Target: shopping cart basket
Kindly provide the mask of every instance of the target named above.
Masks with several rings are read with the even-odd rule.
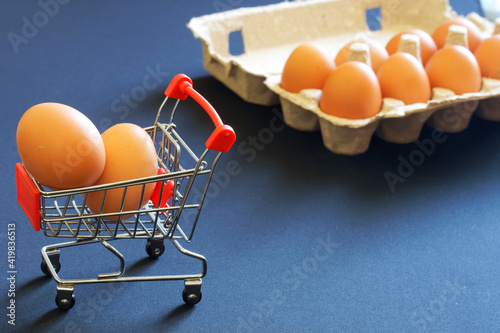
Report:
[[[16,178],[18,202],[36,230],[43,230],[45,236],[51,237],[74,238],[72,241],[46,246],[41,249],[42,258],[41,267],[45,274],[53,277],[57,284],[56,305],[65,310],[72,308],[75,302],[73,293],[76,284],[165,280],[184,280],[183,300],[188,304],[197,304],[201,299],[201,283],[207,269],[207,262],[204,256],[187,250],[181,246],[181,242],[190,242],[193,235],[215,166],[222,153],[227,152],[235,141],[235,134],[230,126],[223,124],[216,111],[193,87],[191,79],[183,74],[179,74],[172,79],[165,92],[166,97],[159,109],[153,126],[145,128],[156,146],[159,170],[158,175],[107,184],[64,190],[47,190],[32,177],[20,163],[16,164]],[[201,272],[193,274],[151,276],[125,276],[125,257],[109,243],[113,239],[146,239],[146,251],[152,259],[161,256],[165,249],[164,240],[169,239],[180,253],[201,262]],[[99,242],[119,258],[120,268],[118,272],[98,274],[96,278],[72,279],[61,279],[58,274],[60,267],[60,249]],[[206,149],[199,157],[195,154],[177,132],[173,120],[179,101],[184,100],[190,95],[209,115],[216,128],[205,143]],[[88,193],[102,190],[104,202],[108,191],[122,191],[122,207],[119,211],[108,213],[94,213],[86,205]],[[134,210],[123,210],[123,204],[127,189],[142,187],[141,199]],[[154,184],[155,189],[151,198],[145,206],[141,207],[142,198],[147,184]],[[159,123],[160,113],[167,104],[171,106],[170,122],[166,123]],[[189,195],[196,184],[200,187],[196,195]],[[166,102],[173,98],[175,102]]]

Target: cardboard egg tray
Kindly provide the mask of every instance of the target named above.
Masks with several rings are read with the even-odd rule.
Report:
[[[500,81],[484,78],[481,92],[456,95],[451,91],[443,88],[434,88],[430,102],[406,105],[400,100],[384,98],[381,112],[371,118],[358,120],[343,119],[323,113],[318,106],[322,91],[315,89],[307,89],[297,93],[290,93],[280,87],[281,72],[290,53],[299,45],[305,42],[314,42],[324,48],[333,58],[345,44],[359,37],[366,37],[379,41],[383,46],[398,32],[411,28],[418,28],[431,34],[438,25],[447,19],[457,15],[449,5],[447,0],[310,0],[278,3],[273,5],[237,9],[191,19],[188,25],[195,37],[201,39],[204,66],[208,72],[247,102],[269,106],[281,103],[285,123],[292,128],[303,131],[321,131],[324,144],[331,151],[338,154],[355,155],[366,151],[374,134],[389,142],[404,144],[417,140],[425,123],[448,133],[458,132],[467,128],[473,114],[492,121],[500,121]],[[472,12],[467,17],[479,27],[485,39],[493,34],[494,24]],[[229,42],[233,33],[240,34],[244,48],[244,54],[231,55]],[[381,29],[373,31],[368,28],[369,9],[379,8]]]

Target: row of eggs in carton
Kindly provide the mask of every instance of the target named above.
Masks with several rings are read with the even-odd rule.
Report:
[[[471,20],[463,17],[455,17],[440,24],[431,35],[421,30],[413,29],[402,31],[391,38],[385,47],[376,41],[368,38],[354,40],[344,46],[337,54],[334,61],[320,46],[310,42],[299,45],[288,57],[278,82],[266,82],[269,88],[280,96],[285,121],[290,127],[304,131],[321,130],[324,144],[332,152],[350,155],[360,154],[367,150],[374,133],[386,141],[404,144],[417,140],[425,123],[446,132],[459,132],[468,126],[470,119],[484,97],[500,88],[500,20],[496,24],[491,37],[483,38],[479,29]],[[490,120],[500,120],[499,112],[492,101],[482,101],[477,115]]]

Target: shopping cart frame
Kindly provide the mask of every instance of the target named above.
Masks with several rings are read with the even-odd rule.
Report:
[[[57,283],[56,305],[66,311],[75,305],[74,293],[75,285],[95,283],[179,280],[184,280],[183,300],[190,305],[198,303],[201,299],[201,285],[207,271],[207,259],[200,254],[187,250],[181,245],[181,241],[189,243],[193,236],[215,167],[222,153],[229,151],[236,138],[234,131],[230,126],[224,124],[215,110],[207,100],[193,88],[192,80],[184,74],[178,74],[172,80],[165,91],[165,98],[159,109],[153,126],[143,128],[151,137],[157,150],[159,169],[158,175],[107,184],[97,185],[82,188],[62,190],[47,190],[31,176],[21,163],[16,164],[16,179],[18,202],[36,230],[43,230],[45,236],[52,237],[73,238],[73,241],[44,246],[41,250],[42,259],[41,269],[47,276],[51,276]],[[151,258],[157,258],[163,254],[165,248],[163,240],[168,239],[180,253],[201,262],[201,271],[193,274],[145,276],[125,276],[125,257],[109,243],[116,239],[147,239],[146,251]],[[120,260],[120,268],[117,272],[98,274],[96,278],[61,279],[58,274],[61,267],[59,260],[61,249],[95,243],[100,243]],[[207,113],[216,127],[206,142],[204,152],[198,157],[177,132],[173,121],[179,102],[191,96]],[[136,209],[124,209],[124,203],[127,191],[135,187],[142,187],[141,202],[144,196],[146,185],[155,185],[155,190],[147,204],[142,208],[139,203]],[[103,213],[103,208],[106,194],[121,190],[123,194],[121,206],[119,211]],[[103,192],[103,202],[100,212],[94,213],[85,205],[89,192]],[[200,200],[196,204],[188,201],[192,187],[200,176],[206,178]],[[175,100],[168,123],[159,122],[161,112],[170,98]],[[180,162],[180,151],[187,152],[189,161],[194,162],[194,167],[185,169]],[[187,210],[194,211],[194,217],[186,224],[190,230],[186,230],[181,219],[182,213]],[[215,152],[211,165],[207,161],[207,157],[211,152]]]

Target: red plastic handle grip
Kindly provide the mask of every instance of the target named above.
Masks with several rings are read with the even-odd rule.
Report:
[[[184,100],[189,96],[195,100],[207,113],[210,117],[216,128],[215,129],[206,142],[206,147],[209,149],[221,152],[227,152],[231,148],[235,141],[236,137],[234,130],[228,125],[224,124],[216,111],[208,101],[192,87],[192,80],[187,76],[183,74],[177,74],[171,81],[165,91],[165,95],[168,97]]]

